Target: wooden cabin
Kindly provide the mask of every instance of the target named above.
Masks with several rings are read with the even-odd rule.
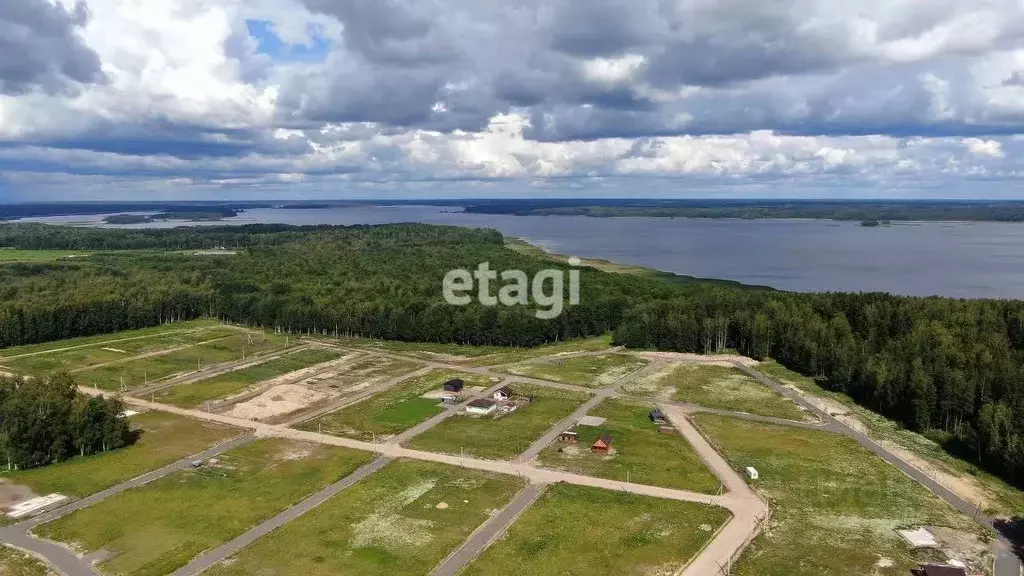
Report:
[[[612,437],[606,433],[600,436],[591,447],[592,452],[602,454],[606,454],[610,451],[612,443]]]

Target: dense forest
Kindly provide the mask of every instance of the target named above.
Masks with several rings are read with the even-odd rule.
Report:
[[[7,346],[154,325],[165,321],[206,316],[291,332],[359,335],[405,340],[522,346],[613,331],[617,344],[704,353],[732,347],[757,358],[770,357],[942,442],[945,447],[1022,486],[1024,481],[1024,302],[901,297],[884,294],[803,294],[734,288],[727,285],[581,270],[581,303],[553,321],[537,320],[529,307],[449,306],[442,298],[441,279],[451,268],[473,268],[486,260],[494,270],[519,269],[531,274],[554,265],[549,259],[508,250],[498,232],[412,224],[362,227],[294,227],[270,225],[152,230],[104,230],[13,224],[0,226],[0,246],[92,250],[94,254],[68,261],[0,265],[0,345]],[[237,256],[196,256],[189,250],[225,246],[240,250]]]
[[[0,379],[0,449],[6,457],[7,469],[25,469],[59,462],[75,456],[83,456],[124,447],[134,440],[127,421],[122,415],[124,408],[120,400],[86,396],[78,392],[74,379],[66,374],[59,374],[49,378],[27,382],[11,378]]]

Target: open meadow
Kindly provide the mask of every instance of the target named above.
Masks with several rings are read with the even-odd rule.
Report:
[[[557,359],[549,359],[506,366],[502,369],[510,374],[560,382],[593,388],[605,388],[646,366],[648,361],[633,356],[624,354],[609,353],[597,355],[573,356]]]
[[[721,484],[705,465],[686,440],[678,434],[669,435],[659,432],[659,427],[647,417],[654,406],[636,402],[617,400],[605,400],[588,414],[606,419],[605,423],[595,427],[578,426],[574,429],[578,434],[578,443],[556,442],[545,449],[538,458],[539,464],[545,467],[597,477],[713,494],[719,490]],[[591,447],[604,433],[612,437],[612,450],[607,454],[593,453]]]
[[[306,576],[314,574],[344,574],[350,576],[424,576],[462,542],[495,511],[505,506],[525,484],[518,478],[418,461],[396,461],[336,496],[321,506],[269,535],[208,572],[214,576],[241,576],[255,574],[262,576]]]
[[[535,358],[554,355],[608,350],[612,347],[610,334],[582,339],[572,339],[534,347],[477,346],[465,344],[391,341],[362,338],[340,338],[340,343],[346,346],[375,351],[384,351],[421,359],[439,361],[470,366],[493,366],[525,361]]]
[[[403,382],[395,386],[356,403],[299,425],[299,429],[363,440],[385,440],[408,429],[443,411],[440,398],[423,398],[424,394],[441,389],[445,382],[454,378],[462,379],[467,387],[490,387],[495,383],[490,377],[447,370],[435,370]]]
[[[700,413],[693,420],[714,445],[722,451],[734,468],[756,467],[760,478],[751,484],[775,509],[770,529],[751,546],[733,569],[735,576],[801,576],[870,574],[878,576],[904,576],[920,561],[934,558],[914,556],[895,530],[925,526],[946,527],[955,549],[976,549],[977,555],[957,558],[981,568],[986,564],[985,544],[977,538],[979,527],[895,468],[862,447],[851,438],[827,432],[764,424]]]
[[[513,413],[501,416],[476,416],[463,413],[455,415],[410,440],[407,444],[409,448],[489,459],[512,459],[526,450],[555,424],[571,415],[574,410],[588,400],[588,395],[582,393],[515,383],[510,386],[515,394],[534,397],[532,402],[519,408]]]
[[[276,439],[254,441],[205,462],[201,467],[179,471],[145,486],[124,492],[97,504],[36,528],[35,532],[42,537],[65,543],[85,554],[103,550],[110,554],[99,566],[105,573],[147,576],[163,576],[186,564],[201,552],[226,542],[312,493],[342,478],[373,459],[372,454],[337,448]]]
[[[605,575],[628,576],[669,575],[675,573],[700,551],[730,516],[726,510],[693,503],[645,497],[619,492],[557,483],[549,487],[536,503],[523,514],[504,536],[466,568],[461,576],[586,576]]]

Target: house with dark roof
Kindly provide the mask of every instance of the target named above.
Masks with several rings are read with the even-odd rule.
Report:
[[[612,443],[612,438],[610,434],[604,433],[598,438],[592,446],[591,449],[594,453],[606,454],[610,451]]]
[[[485,398],[480,398],[467,403],[466,412],[470,414],[483,415],[489,415],[495,412],[499,405],[493,400]]]
[[[493,393],[492,398],[497,401],[506,401],[512,396],[513,392],[511,388],[507,386],[501,388]]]
[[[464,381],[460,379],[456,378],[448,381],[444,384],[444,391],[449,392],[461,392],[464,387]]]

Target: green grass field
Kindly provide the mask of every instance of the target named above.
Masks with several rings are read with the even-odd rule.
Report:
[[[25,262],[50,262],[65,259],[71,259],[88,256],[90,252],[59,250],[27,250],[8,248],[0,248],[0,263]]]
[[[347,338],[340,340],[343,345],[352,347],[378,351],[387,351],[412,357],[472,366],[490,366],[528,360],[534,358],[569,352],[598,351],[609,349],[611,345],[611,333],[598,337],[570,340],[529,348],[515,348],[492,346],[478,346],[454,344],[405,342],[355,338]]]
[[[276,439],[256,441],[222,454],[218,465],[180,471],[140,488],[128,491],[35,529],[40,536],[69,544],[86,553],[107,549],[113,555],[100,565],[105,573],[163,576],[186,564],[201,552],[226,542],[319,489],[342,478],[373,459],[372,454],[337,448]]]
[[[188,347],[182,350],[100,367],[78,373],[77,378],[81,383],[107,390],[118,390],[122,381],[129,390],[176,374],[196,371],[200,367],[242,359],[242,350],[245,349],[246,356],[283,349],[286,341],[286,337],[271,334],[261,335],[253,335],[253,343],[249,344],[249,334],[236,332],[215,341]]]
[[[352,405],[300,425],[300,429],[364,440],[384,440],[402,432],[441,412],[440,400],[420,398],[423,394],[441,388],[446,381],[453,378],[463,378],[467,387],[474,386],[489,387],[495,384],[487,376],[443,370],[437,370],[403,382],[392,388]]]
[[[595,388],[606,387],[646,366],[647,362],[643,359],[628,355],[611,353],[594,356],[582,356],[540,361],[534,363],[518,364],[506,367],[505,371],[511,374],[519,375]]]
[[[975,528],[970,521],[898,470],[862,447],[850,438],[832,433],[756,423],[700,413],[693,420],[737,470],[753,465],[760,473],[760,480],[753,482],[754,487],[771,502],[775,511],[770,531],[756,540],[733,569],[735,576],[788,576],[851,575],[904,576],[916,561],[895,529],[922,526],[947,526],[973,533]]]
[[[533,403],[505,416],[496,419],[490,416],[480,417],[459,414],[451,417],[412,439],[407,446],[416,449],[492,459],[512,459],[523,452],[555,424],[567,417],[589,398],[586,394],[514,383],[511,388],[518,394],[535,396]]]
[[[22,373],[31,374],[50,373],[65,370],[70,371],[87,369],[92,366],[125,360],[137,355],[184,346],[188,346],[239,333],[235,328],[221,326],[117,342],[107,345],[98,345],[76,348],[69,350],[27,356],[6,362],[4,365]]]
[[[31,555],[11,547],[4,545],[0,545],[0,575],[5,576],[56,576],[59,574],[52,570],[44,563]]]
[[[735,368],[710,365],[680,365],[652,375],[648,378],[640,378],[624,387],[629,392],[716,408],[800,421],[806,419],[806,413],[790,400]]]
[[[50,342],[0,349],[0,359],[4,360],[30,354],[43,354],[56,350],[75,347],[100,346],[110,342],[115,346],[128,340],[142,338],[142,339],[179,332],[223,326],[220,322],[210,319],[197,320],[167,324],[134,330],[54,341]]]
[[[185,408],[194,408],[208,401],[227,397],[237,394],[258,383],[292,372],[318,364],[334,360],[343,355],[338,351],[319,348],[311,348],[282,356],[251,367],[224,374],[205,380],[164,389],[156,394],[157,401]]]
[[[626,481],[713,494],[719,490],[720,482],[706,467],[686,440],[678,435],[664,435],[647,417],[653,406],[626,401],[606,400],[590,411],[589,415],[607,418],[605,424],[599,427],[578,427],[579,443],[574,445],[555,442],[541,453],[538,460],[545,467],[614,480]],[[601,455],[590,452],[590,447],[603,432],[612,435],[615,454]]]
[[[524,485],[518,478],[418,461],[396,461],[358,483],[309,513],[269,535],[209,572],[213,576],[257,575],[264,576],[305,576],[315,574],[342,574],[350,576],[424,576],[488,518],[491,511],[502,508]]]
[[[619,492],[557,483],[548,488],[545,494],[514,523],[505,536],[493,545],[478,559],[468,566],[461,576],[585,576],[604,575],[629,576],[672,575],[703,548],[717,530],[730,516],[726,510],[693,503],[645,497]]]
[[[131,418],[132,428],[142,431],[138,441],[131,446],[118,450],[83,458],[77,458],[53,465],[28,470],[2,473],[0,477],[28,487],[38,494],[60,493],[69,496],[84,497],[196,453],[239,434],[239,430],[205,423],[184,417],[158,412],[145,412]]]

